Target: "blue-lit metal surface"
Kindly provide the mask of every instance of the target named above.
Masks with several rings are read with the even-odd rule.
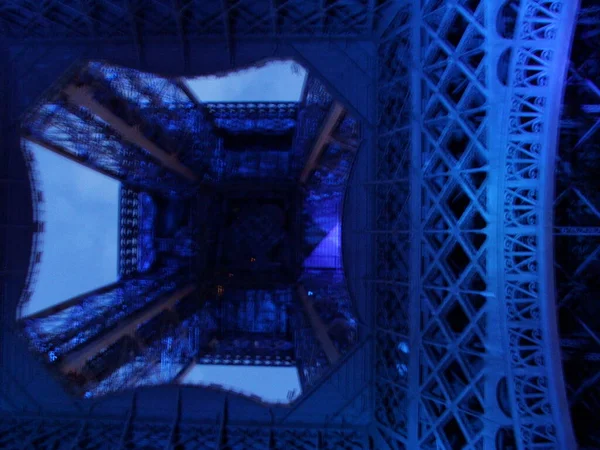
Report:
[[[306,26],[313,30],[311,23],[316,14],[323,16],[323,24],[327,26],[328,39],[333,36],[331,29],[341,36],[354,35],[368,36],[386,14],[380,10],[380,5],[371,9],[361,4],[336,5],[331,9],[331,5],[327,5],[327,11],[331,10],[331,18],[329,12],[325,14],[320,10],[321,6],[310,6],[300,2],[278,3],[273,11],[267,8],[264,12],[275,13],[279,18],[267,27],[257,28],[251,24],[251,17],[256,17],[256,7],[260,10],[262,6],[258,4],[234,5],[224,10],[221,2],[188,3],[185,8],[183,5],[150,3],[143,8],[134,1],[126,8],[100,1],[94,5],[97,16],[89,24],[90,30],[95,29],[91,36],[110,36],[117,39],[125,30],[129,39],[135,33],[134,45],[130,48],[134,51],[128,56],[129,43],[125,43],[121,50],[109,50],[102,56],[95,56],[98,49],[102,54],[106,46],[95,42],[89,46],[90,53],[76,56],[84,59],[88,56],[100,60],[108,56],[122,62],[131,57],[137,60],[137,67],[142,67],[146,70],[167,73],[171,69],[156,68],[154,56],[146,63],[146,46],[150,44],[145,37],[159,28],[165,30],[171,26],[169,20],[159,20],[149,17],[153,14],[165,14],[171,21],[175,17],[174,36],[183,36],[194,29],[202,35],[214,33],[216,28],[218,35],[231,32],[232,37],[240,32],[263,35],[265,29],[275,29],[275,34],[287,33],[295,28],[298,35],[306,34]],[[340,429],[339,423],[350,418],[348,412],[363,411],[363,418],[367,407],[364,396],[360,395],[361,387],[350,384],[340,387],[341,377],[336,377],[329,380],[323,378],[322,387],[330,390],[330,398],[326,408],[330,414],[327,425],[311,427],[301,424],[306,420],[311,420],[311,415],[306,413],[313,407],[300,406],[284,411],[280,408],[273,408],[274,413],[282,419],[284,415],[292,414],[298,418],[289,418],[294,424],[291,430],[274,425],[271,429],[256,426],[235,428],[232,421],[227,419],[237,417],[239,413],[245,414],[254,424],[261,423],[265,418],[266,410],[243,402],[244,407],[238,407],[239,399],[232,396],[230,402],[231,408],[224,408],[224,417],[216,420],[213,427],[214,435],[209,432],[210,425],[203,432],[198,428],[190,435],[181,435],[186,429],[185,420],[180,426],[177,413],[174,417],[175,423],[165,440],[164,444],[182,445],[194,448],[204,444],[203,435],[211,435],[206,441],[220,444],[223,448],[260,448],[267,445],[289,448],[303,448],[314,445],[323,448],[368,448],[366,436],[362,428],[358,431]],[[91,423],[98,419],[94,416],[99,413],[110,416],[118,410],[125,412],[130,404],[131,409],[116,439],[116,446],[132,446],[143,445],[149,441],[155,445],[158,441],[159,429],[164,426],[147,428],[139,427],[139,414],[163,414],[166,397],[159,395],[154,398],[163,405],[149,408],[141,404],[148,398],[140,389],[136,400],[123,406],[123,400],[127,395],[112,395],[112,400],[100,401],[102,407],[95,407],[90,419]],[[39,66],[36,64],[28,74],[33,75],[22,77],[16,75],[18,87],[14,109],[17,110],[30,102],[36,96],[30,88],[32,79],[37,78]],[[19,35],[18,29],[26,24],[29,12],[28,5],[15,3],[20,9],[19,14],[14,14],[13,3],[2,11],[11,13],[7,19],[3,14],[0,18],[10,31],[10,35],[14,37]],[[75,32],[71,40],[58,44],[68,46],[79,41],[74,37],[82,34],[76,23],[78,19],[62,21],[69,15],[60,9],[52,7],[52,19],[47,19],[45,31],[53,27],[49,24],[54,20],[59,20],[60,26]],[[194,399],[193,404],[202,406],[201,414],[211,414],[222,395],[202,390],[195,389],[191,392],[206,392],[200,402]],[[72,443],[75,448],[94,445],[95,431],[83,425],[76,432]],[[41,433],[30,435],[23,445],[31,443],[35,446],[43,445],[44,439],[48,445],[55,445],[49,441],[48,428],[45,423],[39,423],[36,429]],[[56,53],[48,51],[45,44],[27,46],[26,53],[39,51],[40,55],[39,61],[47,62],[56,57]],[[42,402],[53,402],[55,406],[66,398],[57,389],[51,389],[38,399]],[[18,382],[31,389],[31,370],[26,369],[21,379],[15,382],[8,374],[2,373],[3,382],[9,380],[11,386]],[[56,31],[45,35],[44,27],[35,26],[31,28],[33,35],[58,38],[69,36]],[[212,68],[215,60],[211,55],[198,49],[193,55],[203,54],[202,59],[211,65],[210,71],[228,70],[227,66]],[[11,48],[10,56],[15,64],[15,74],[24,69],[22,56],[17,49],[14,53]],[[61,70],[68,66],[74,57],[74,52],[60,50]],[[167,50],[163,52],[152,53],[165,62],[178,53]],[[110,446],[113,435],[103,425],[104,433],[102,445]],[[79,5],[74,4],[67,7],[68,12],[85,14],[85,10],[79,10]],[[11,361],[8,367],[12,370],[14,359],[2,351],[3,362]],[[360,352],[352,361],[353,368],[358,363],[354,360],[365,361],[365,352]],[[50,78],[57,65],[53,65],[44,69],[45,76]],[[182,400],[181,417],[190,417],[185,407],[187,400]],[[27,356],[23,353],[15,364],[29,364]],[[35,384],[50,382],[43,376],[35,376]],[[210,17],[200,25],[202,15],[201,11],[208,12]],[[15,435],[10,430],[4,435],[11,442]],[[312,9],[312,18],[306,18],[307,8]],[[46,81],[35,86],[39,93]],[[225,13],[226,20],[222,23],[220,13]],[[114,400],[121,406],[113,405],[111,410],[110,402]],[[282,57],[290,57],[290,48],[287,47],[288,56],[282,53]],[[187,58],[184,51],[181,55],[185,64]],[[8,336],[7,331],[3,329],[1,337]],[[12,403],[13,391],[9,388],[11,397],[8,401]],[[4,408],[4,397],[2,397],[0,408]],[[59,423],[55,421],[51,426],[60,427]],[[347,380],[353,370],[344,375]],[[183,398],[188,399],[193,398],[187,393]],[[265,56],[272,56],[270,48]],[[320,418],[328,412],[319,412]],[[11,84],[13,82],[12,75],[8,75]],[[181,8],[180,14],[172,15]],[[368,91],[370,95],[373,91],[372,86]],[[77,406],[88,402],[77,402]],[[343,57],[337,56],[337,62]],[[120,46],[119,42],[111,45]],[[115,22],[107,24],[116,18]],[[348,75],[354,72],[346,71]],[[12,305],[7,310],[14,309]],[[250,16],[245,16],[251,11]]]
[[[333,102],[333,98],[319,79],[309,73],[307,76],[301,99],[301,105],[298,115],[298,125],[294,136],[293,161],[293,173],[297,176],[303,168],[305,164],[312,145],[317,137],[318,133],[327,113]]]
[[[55,101],[43,104],[32,111],[23,123],[23,133],[26,140],[43,146],[62,155],[115,178],[122,180],[133,186],[162,190],[182,189],[182,182],[173,174],[164,170],[142,150],[121,140],[108,124],[81,108],[59,101]]]
[[[343,270],[330,270],[330,268],[306,269],[299,280],[308,292],[308,296],[318,314],[328,328],[328,333],[340,353],[343,354],[350,350],[357,340],[358,336],[357,323]]]
[[[149,446],[156,448],[171,447],[189,450],[216,448],[220,446],[224,449],[266,449],[273,445],[284,449],[296,450],[317,448],[329,450],[341,449],[358,450],[367,448],[365,431],[348,428],[341,428],[337,426],[308,428],[274,426],[268,427],[229,425],[225,427],[220,424],[224,419],[216,418],[212,421],[189,423],[179,421],[178,414],[174,413],[171,418],[175,426],[168,423],[155,423],[132,418],[126,424],[110,419],[87,421],[71,417],[44,418],[43,416],[15,416],[0,424],[0,444],[8,445],[14,442],[26,442],[35,446],[40,444],[57,446],[67,444],[75,448],[96,448],[103,449],[114,448],[120,445],[136,448],[145,448]]]
[[[203,324],[198,313],[186,318],[180,318],[180,322],[176,323],[173,318],[171,323],[166,318],[158,317],[141,325],[138,329],[136,336],[143,344],[135,344],[130,348],[124,347],[118,343],[113,346],[114,355],[110,355],[112,360],[116,359],[120,363],[113,372],[101,377],[90,377],[89,373],[93,372],[94,360],[90,360],[87,366],[83,369],[83,373],[88,375],[81,389],[86,397],[96,397],[105,395],[112,392],[120,392],[131,388],[164,384],[173,382],[183,367],[195,358],[199,350],[206,342],[207,336],[202,328]],[[194,303],[196,298],[182,299],[179,305],[186,303]],[[99,368],[104,368],[107,363],[101,360],[105,354],[99,354],[100,363]],[[104,352],[111,352],[110,348]],[[128,351],[133,350],[133,355]]]
[[[175,268],[165,268],[154,274],[150,274],[145,278],[135,278],[124,281],[116,285],[109,291],[83,298],[76,304],[59,312],[23,321],[24,331],[30,340],[33,350],[41,354],[43,358],[51,363],[60,362],[60,358],[106,330],[117,327],[120,321],[172,291],[186,280],[186,276],[177,273]]]
[[[115,66],[104,62],[90,62],[87,67],[87,74],[101,78],[107,81],[114,90],[122,97],[126,98],[130,103],[142,109],[163,108],[173,109],[178,108],[186,108],[194,106],[194,102],[174,80],[156,75],[129,68]]]
[[[179,158],[185,159],[185,154],[192,151],[195,138],[189,134],[195,122],[201,121],[203,117],[202,112],[187,95],[175,80],[154,75],[131,69],[121,68],[98,62],[92,62],[82,68],[76,75],[71,83],[77,85],[83,85],[90,89],[95,100],[122,119],[130,126],[138,127],[144,136],[170,154],[177,154]],[[182,110],[183,114],[168,114],[174,110]]]
[[[141,207],[139,203],[139,193],[135,190],[122,186],[120,187],[119,215],[119,250],[118,257],[119,275],[122,277],[131,277],[137,273],[142,265],[139,260],[140,254],[140,219]]]
[[[552,273],[551,218],[552,164],[565,63],[577,2],[539,1],[503,2],[453,2],[421,1],[404,5],[384,35],[380,46],[380,109],[376,193],[378,220],[372,236],[377,240],[378,269],[375,281],[378,292],[378,369],[376,417],[381,434],[390,447],[423,448],[575,448],[560,373]],[[400,350],[408,342],[408,353]]]
[[[218,304],[212,306],[212,318],[214,325],[210,332],[210,338],[199,351],[197,361],[202,364],[226,364],[276,366],[290,366],[296,362],[289,316],[293,301],[291,288],[274,290],[239,289],[226,287],[219,295]]]
[[[356,213],[375,217],[356,235],[377,249],[356,264],[378,263],[376,270],[353,283],[369,285],[362,302],[376,308],[374,320],[366,307],[367,329],[377,345],[364,347],[368,356],[331,374],[309,387],[315,391],[285,412],[275,406],[269,413],[231,396],[228,404],[208,389],[177,394],[177,388],[117,397],[113,403],[98,403],[88,419],[69,400],[43,387],[45,372],[34,372],[7,326],[2,328],[2,382],[0,438],[5,446],[53,446],[61,439],[74,448],[160,446],[243,448],[464,448],[575,449],[570,418],[582,448],[597,448],[597,430],[585,425],[598,414],[594,365],[597,329],[593,316],[595,251],[594,223],[596,203],[592,181],[580,172],[595,167],[595,97],[598,12],[592,2],[582,1],[581,31],[570,59],[581,80],[569,77],[559,149],[557,136],[571,31],[575,25],[578,3],[555,0],[313,2],[286,0],[271,2],[129,2],[128,8],[99,0],[91,11],[82,3],[48,2],[43,9],[31,2],[10,0],[0,15],[8,39],[6,85],[18,93],[1,106],[11,120],[73,59],[95,55],[110,56],[143,69],[193,75],[224,71],[275,55],[296,57],[321,76],[333,93],[347,95],[345,106],[360,114],[372,139],[365,148],[378,158],[371,177],[352,191],[367,199]],[[359,378],[366,373],[367,404],[374,404],[374,423],[369,429],[340,430],[334,425],[350,419],[365,399]],[[16,303],[14,291],[2,294],[10,324]],[[556,308],[559,314],[565,376],[561,374]],[[50,45],[51,38],[69,38],[74,45]],[[556,195],[553,199],[554,158],[558,153]],[[3,130],[4,142],[14,145],[8,130]],[[22,417],[15,411],[35,411],[35,416]],[[583,358],[593,370],[578,370]],[[557,226],[551,227],[553,200]],[[8,288],[14,281],[2,272]],[[124,39],[116,45],[104,37]],[[190,405],[201,405],[208,417]],[[241,426],[230,418],[254,424]],[[288,418],[293,430],[281,426]],[[207,46],[202,37],[216,38]],[[581,98],[585,107],[573,105]]]
[[[254,103],[250,102],[238,103],[224,103],[202,103],[203,106],[213,120],[215,127],[234,133],[247,134],[251,133],[272,134],[288,133],[296,127],[296,120],[298,105],[296,102],[274,103]]]
[[[341,236],[341,214],[344,195],[344,190],[339,188],[316,187],[310,186],[303,203],[304,231],[303,253],[304,257],[304,267],[313,268],[319,268],[342,269],[340,234]]]
[[[154,230],[156,215],[156,207],[151,196],[147,193],[142,192],[138,196],[139,217],[138,252],[138,272],[144,272],[148,271],[154,262],[156,255],[156,251],[154,239]]]
[[[342,120],[334,125],[332,133],[328,138],[328,143],[316,162],[316,167],[306,184],[302,207],[303,235],[302,251],[304,259],[302,272],[299,281],[307,292],[308,300],[327,329],[327,334],[340,354],[345,355],[358,341],[358,327],[343,268],[341,240],[342,228],[342,211],[345,192],[358,145],[359,123],[347,113]],[[320,84],[309,78],[305,100],[307,104],[322,102],[328,108],[332,108],[332,98],[322,88]],[[305,360],[301,378],[305,384],[313,379],[314,375],[323,370],[322,362],[313,356],[310,360],[317,365],[311,368]],[[347,143],[343,146],[336,139],[342,140]]]
[[[294,331],[295,355],[302,390],[305,391],[316,384],[330,367],[330,364],[307,319],[302,310],[298,309],[290,318],[290,323],[291,327]]]

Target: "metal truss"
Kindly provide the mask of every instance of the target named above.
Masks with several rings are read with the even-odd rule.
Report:
[[[175,415],[171,424],[139,420],[135,418],[135,398],[126,419],[90,420],[85,416],[81,418],[8,417],[2,417],[0,424],[0,444],[4,448],[13,450],[22,447],[13,443],[25,443],[25,448],[92,449],[112,449],[116,448],[139,449],[153,448],[206,450],[279,449],[303,450],[308,449],[331,450],[343,449],[354,450],[368,449],[366,430],[331,427],[289,427],[273,426],[261,427],[230,424],[226,423],[226,411],[212,423],[186,423],[180,421],[178,414]]]
[[[376,283],[378,290],[378,402],[376,415],[382,439],[394,448],[490,448],[516,444],[520,448],[574,448],[569,418],[563,414],[565,403],[558,354],[553,293],[547,289],[552,283],[550,215],[553,153],[564,71],[576,7],[559,2],[448,2],[420,1],[401,9],[380,43],[380,98],[378,177],[374,187],[378,201],[377,232],[379,263]],[[502,98],[511,99],[505,108]]]
[[[26,3],[12,0],[4,9],[1,19],[7,37],[48,38],[48,30],[55,30],[55,37],[104,37],[110,34],[136,41],[140,62],[146,54],[144,40],[159,35],[181,39],[185,60],[187,40],[211,36],[226,40],[231,54],[239,47],[238,37],[370,37],[377,30],[378,60],[375,176],[362,186],[375,201],[374,220],[362,234],[375,243],[375,271],[365,283],[372,287],[375,316],[369,330],[374,338],[374,382],[364,376],[374,391],[374,424],[369,437],[374,448],[464,448],[575,449],[575,437],[583,447],[598,447],[598,431],[584,425],[599,409],[597,364],[600,344],[596,302],[598,254],[597,138],[597,9],[591,1],[584,0],[569,69],[569,49],[579,3],[556,0],[485,1],[479,0],[380,2],[228,1],[202,3],[196,1],[150,2],[145,10],[133,1],[124,9],[109,2],[87,9],[62,2]],[[133,406],[126,420],[3,417],[0,421],[0,443],[38,444],[69,432],[72,448],[93,448],[100,436],[114,448],[155,439],[166,447],[220,448],[368,448],[366,433],[324,428],[279,428],[266,422],[260,429],[228,424],[225,407],[219,420],[205,425],[181,423],[176,415],[172,425],[149,425],[136,419]],[[329,370],[327,358],[314,338],[296,351],[327,376],[318,381],[308,371],[303,382],[310,390],[325,386],[332,392],[351,376]],[[306,396],[289,414],[305,418],[326,405]],[[558,146],[558,128],[565,81],[568,88]],[[361,398],[362,386],[355,386],[346,398],[349,405]],[[583,358],[591,369],[579,370]],[[296,333],[310,328],[301,322]]]
[[[241,103],[223,103],[202,103],[216,127],[225,131],[235,134],[239,133],[242,134],[257,133],[266,134],[283,134],[292,131],[296,126],[296,119],[298,106],[298,102],[256,103],[247,102]]]

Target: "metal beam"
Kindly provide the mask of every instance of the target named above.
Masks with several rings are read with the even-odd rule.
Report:
[[[196,365],[197,363],[196,358],[192,358],[177,374],[174,378],[172,383],[175,384],[179,384]]]
[[[173,423],[171,429],[170,436],[165,450],[169,450],[173,448],[176,440],[177,429],[179,422],[181,414],[181,390],[179,387],[177,391],[177,396],[175,413]]]
[[[313,329],[315,333],[315,336],[320,343],[329,361],[333,365],[339,360],[340,355],[337,349],[333,343],[327,332],[327,327],[317,313],[314,308],[312,303],[309,299],[305,289],[303,285],[298,285],[297,290],[299,297]]]
[[[107,108],[96,101],[93,97],[91,90],[87,87],[77,87],[73,85],[69,85],[63,91],[67,96],[71,103],[87,109],[92,113],[106,122],[127,141],[147,151],[165,167],[189,180],[196,183],[199,180],[194,172],[179,161],[176,155],[171,154],[164,150],[144,136],[138,128],[131,127],[123,120]]]
[[[184,78],[179,78],[174,81],[174,82],[185,94],[196,106],[202,106],[202,103],[200,99],[192,92]]]
[[[100,295],[111,291],[121,286],[121,281],[117,281],[117,282],[107,285],[71,298],[59,304],[49,307],[27,316],[23,317],[23,319],[38,319],[47,317],[53,315],[78,304],[83,300],[91,296]]]
[[[334,102],[322,127],[319,133],[319,135],[312,149],[309,157],[300,177],[300,183],[304,184],[307,182],[314,169],[315,169],[327,143],[328,143],[334,129],[340,119],[345,112],[344,107],[338,102]]]
[[[227,394],[224,398],[223,407],[220,419],[219,420],[218,436],[217,437],[215,446],[216,450],[222,450],[224,443],[227,423],[228,405],[228,398]]]
[[[132,400],[131,407],[128,412],[127,418],[124,424],[123,430],[120,438],[119,445],[119,449],[124,449],[126,446],[127,436],[131,427],[135,413],[136,409],[136,401],[137,391],[134,391],[132,395]]]
[[[157,315],[164,310],[172,308],[178,301],[194,292],[196,288],[196,284],[191,284],[175,292],[170,296],[161,299],[158,303],[143,311],[137,313],[128,318],[118,327],[106,333],[87,343],[80,349],[72,353],[68,354],[60,364],[60,370],[66,373],[80,369],[85,363],[89,359],[104,349],[115,343],[121,338],[127,335],[133,335],[139,325],[149,320]]]

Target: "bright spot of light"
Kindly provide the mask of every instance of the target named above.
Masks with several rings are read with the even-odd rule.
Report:
[[[398,344],[398,350],[404,353],[408,354],[409,352],[409,348],[407,343],[403,341]]]

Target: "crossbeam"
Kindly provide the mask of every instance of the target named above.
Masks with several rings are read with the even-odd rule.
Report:
[[[151,319],[164,310],[173,308],[178,301],[191,294],[196,290],[196,284],[191,284],[160,300],[148,309],[139,312],[126,319],[120,326],[99,337],[87,343],[80,349],[67,355],[59,366],[60,370],[66,373],[78,370],[84,365],[86,361],[104,349],[113,344],[126,335],[133,335],[139,325]]]
[[[197,363],[196,358],[192,358],[177,374],[171,383],[176,384],[180,384],[190,372],[196,365]]]
[[[339,360],[340,355],[327,332],[327,327],[316,312],[312,303],[308,297],[306,290],[303,285],[298,285],[297,290],[299,297],[313,329],[315,336],[320,343],[330,363],[333,364]]]
[[[201,106],[202,105],[202,101],[197,97],[189,87],[187,83],[184,78],[180,78],[175,80],[175,85],[176,83],[177,87],[181,89],[189,99],[189,100],[197,106]]]
[[[332,137],[332,134],[337,124],[345,112],[345,108],[338,102],[334,102],[319,133],[318,137],[314,144],[309,157],[300,177],[300,182],[303,184],[307,182],[314,169],[316,168],[319,160],[327,144]]]
[[[127,141],[145,150],[149,153],[165,167],[174,172],[193,182],[197,182],[198,178],[194,172],[179,161],[176,155],[169,153],[148,139],[143,134],[138,128],[130,126],[122,119],[94,99],[91,90],[87,87],[77,87],[73,85],[69,85],[62,91],[67,95],[69,102],[78,106],[83,107],[106,122],[122,136]]]

